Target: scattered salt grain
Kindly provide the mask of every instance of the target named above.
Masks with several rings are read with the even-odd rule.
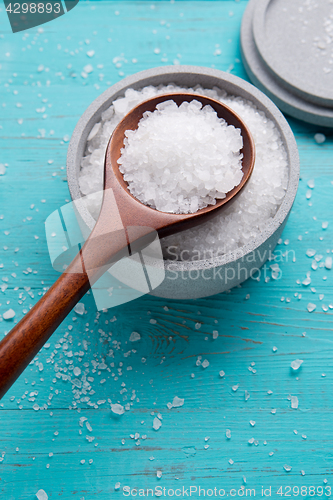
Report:
[[[158,470],[156,473],[157,478],[160,479],[162,476],[162,471]]]
[[[113,404],[111,404],[111,408],[112,412],[118,415],[120,415],[124,414],[125,411],[123,406],[117,403]]]
[[[245,401],[249,401],[248,400],[250,397],[250,395],[248,391],[246,389],[245,391],[245,395],[244,398],[245,396]]]
[[[295,359],[297,360],[292,361],[290,367],[291,365],[291,368],[295,371],[297,371],[299,369],[303,362],[303,360],[299,359]]]
[[[286,465],[284,465],[284,470],[285,468],[286,472],[290,472],[292,470],[292,466]]]
[[[298,407],[298,400],[297,396],[291,396],[291,408],[293,409],[297,409]]]
[[[182,398],[178,398],[180,397],[176,396],[173,398],[172,407],[175,408],[180,407],[184,405],[184,399]]]
[[[239,386],[239,384],[234,385],[232,386],[232,390],[235,392],[238,390]]]
[[[79,303],[76,304],[74,308],[75,313],[80,314],[78,315],[83,315],[85,312],[85,308],[84,304],[79,302]]]
[[[205,361],[204,359],[201,365],[204,369],[208,367],[210,363],[209,362],[206,358]]]
[[[308,275],[307,279],[306,277],[302,283],[304,286],[309,286],[307,285],[311,284],[311,279]]]
[[[312,257],[316,254],[316,250],[314,249],[307,249],[306,254],[307,256],[311,258]]]
[[[314,139],[317,144],[323,144],[326,140],[326,136],[324,134],[320,133],[316,133],[314,136]]]
[[[44,490],[42,489],[40,489],[36,494],[37,499],[40,500],[48,500],[48,496]]]
[[[221,378],[225,376],[225,373],[222,369],[219,373],[219,375]]]
[[[316,304],[312,303],[308,303],[307,308],[308,312],[310,312],[310,313],[314,311],[316,308]]]
[[[213,332],[213,338],[214,340],[218,338],[218,332],[219,331],[215,330]]]
[[[6,169],[5,165],[1,163],[0,164],[0,175],[5,175]]]
[[[325,260],[325,268],[329,270],[333,269],[332,268],[332,265],[333,261],[332,257],[327,257]]]
[[[89,74],[93,72],[93,66],[90,64],[88,64],[84,66],[83,71],[87,74]]]
[[[74,374],[77,378],[81,373],[81,369],[79,367],[75,367],[73,371]]]
[[[230,429],[227,429],[226,432],[226,437],[227,439],[231,439],[231,433]]]
[[[155,417],[153,421],[153,429],[157,431],[158,430],[159,430],[162,425],[162,423],[159,418]]]
[[[14,318],[15,316],[15,311],[12,309],[7,310],[4,314],[3,312],[3,319],[8,320],[10,320]]]
[[[252,420],[249,421],[251,422],[249,422],[252,427],[254,427],[256,423],[256,422]]]
[[[129,341],[131,342],[135,342],[141,339],[141,335],[137,332],[133,331],[130,336]]]

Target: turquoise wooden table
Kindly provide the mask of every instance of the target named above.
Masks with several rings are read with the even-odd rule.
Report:
[[[333,465],[333,402],[332,271],[324,266],[325,258],[332,254],[333,133],[325,130],[326,140],[321,146],[313,139],[319,128],[288,119],[297,140],[301,161],[301,180],[297,198],[278,250],[287,253],[279,264],[283,275],[269,282],[250,280],[231,292],[199,300],[173,301],[148,296],[98,314],[91,295],[84,297],[86,314],[71,313],[3,399],[0,408],[0,492],[4,500],[33,500],[37,491],[43,489],[50,499],[104,500],[140,496],[221,497],[261,496],[305,498],[330,496]],[[108,86],[137,71],[161,65],[188,64],[219,68],[247,79],[240,57],[239,29],[246,2],[242,1],[81,1],[72,12],[46,25],[13,35],[3,5],[0,14],[1,169],[6,173],[0,176],[0,315],[13,308],[15,320],[7,321],[0,317],[1,337],[19,320],[58,276],[50,264],[44,230],[45,218],[69,200],[65,163],[68,140],[82,111]],[[119,417],[110,411],[110,402],[122,404],[127,410]],[[166,407],[176,396],[184,400],[183,406]],[[297,372],[289,367],[296,358],[304,360]],[[133,343],[129,339],[134,330],[141,338]],[[311,270],[311,285],[301,284]],[[317,305],[313,313],[306,310],[309,302]],[[153,428],[154,418],[162,423],[158,431]],[[306,255],[308,248],[317,251],[313,258]],[[75,367],[78,381],[70,383]],[[94,71],[82,73],[88,63]],[[290,406],[298,397],[298,409]],[[306,184],[314,179],[314,189]]]

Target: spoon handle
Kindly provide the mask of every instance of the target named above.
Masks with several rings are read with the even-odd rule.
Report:
[[[76,304],[90,288],[90,284],[88,276],[85,272],[65,272],[59,278],[32,309],[14,327],[4,338],[0,343],[0,399],[4,395],[11,386],[28,365],[51,335],[69,313]],[[81,255],[79,254],[74,260],[72,265],[78,264],[81,259]]]

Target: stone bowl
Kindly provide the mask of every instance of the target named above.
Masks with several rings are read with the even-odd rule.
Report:
[[[233,251],[217,257],[204,260],[188,261],[164,260],[165,280],[150,293],[160,297],[176,299],[188,299],[209,296],[228,290],[253,276],[265,263],[278,242],[293,204],[297,190],[299,178],[299,158],[295,138],[284,116],[268,97],[251,84],[233,75],[214,69],[202,67],[181,65],[159,67],[140,72],[124,79],[109,88],[96,99],[92,103],[83,114],[75,127],[69,146],[67,157],[67,176],[70,193],[73,201],[81,197],[78,181],[78,176],[87,138],[94,124],[100,120],[102,112],[106,110],[116,98],[123,96],[127,88],[140,89],[149,85],[155,86],[173,83],[180,86],[192,87],[198,84],[206,88],[218,87],[230,94],[238,96],[251,101],[271,119],[279,131],[287,153],[289,168],[289,179],[287,191],[283,201],[273,219],[266,226],[264,230],[249,243]],[[88,211],[82,207],[79,214],[88,233],[93,228],[95,221]]]

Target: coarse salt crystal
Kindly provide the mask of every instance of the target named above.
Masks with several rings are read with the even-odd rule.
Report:
[[[173,398],[172,407],[175,408],[180,407],[184,405],[184,399],[182,398],[178,398],[180,397],[176,396]]]
[[[79,302],[79,303],[75,305],[74,309],[75,313],[80,314],[78,315],[83,315],[85,312],[85,308],[84,304]]]
[[[83,71],[87,74],[89,74],[93,72],[93,66],[90,64],[88,64],[84,66]]]
[[[7,310],[4,314],[3,312],[3,319],[8,320],[10,320],[14,318],[15,316],[15,311],[12,309]]]
[[[333,269],[332,268],[332,263],[333,261],[332,257],[327,257],[325,260],[325,268],[329,270]]]
[[[314,311],[316,308],[316,304],[312,303],[308,303],[307,308],[308,312],[310,312],[310,313]]]
[[[210,363],[209,362],[206,358],[205,361],[204,359],[201,365],[204,369],[208,367]]]
[[[324,134],[320,133],[316,133],[314,136],[314,139],[317,144],[323,144],[326,140],[326,136]]]
[[[124,414],[125,411],[123,406],[118,403],[114,403],[116,404],[111,404],[111,409],[114,414],[120,415]]]
[[[290,367],[291,365],[291,368],[295,371],[299,369],[303,362],[303,360],[299,359],[295,359],[297,360],[292,361]]]
[[[291,396],[291,408],[293,409],[297,409],[298,407],[298,400],[297,396]]]
[[[40,489],[36,494],[37,499],[40,500],[48,500],[48,496],[44,490],[42,489]]]
[[[135,342],[141,339],[141,335],[137,332],[133,331],[130,336],[129,341],[131,342]]]
[[[162,425],[162,423],[160,419],[156,417],[155,417],[153,421],[153,429],[157,431],[158,430],[159,430]]]

